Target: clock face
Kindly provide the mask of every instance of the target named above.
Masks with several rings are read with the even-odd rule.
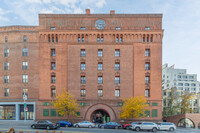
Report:
[[[105,25],[105,21],[101,19],[98,19],[95,23],[95,27],[98,29],[104,29]]]

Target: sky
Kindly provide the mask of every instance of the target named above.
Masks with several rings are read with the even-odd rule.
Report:
[[[85,9],[88,8],[91,10],[91,13],[108,13],[112,10],[115,10],[115,13],[123,14],[154,13],[163,13],[163,27],[164,31],[163,44],[163,64],[167,63],[171,65],[175,64],[175,68],[187,69],[188,73],[194,74],[198,74],[198,80],[200,80],[200,42],[198,41],[200,38],[200,0],[0,0],[0,26],[21,25],[38,25],[38,13],[55,13],[57,14],[62,13],[73,14],[71,13],[80,14],[85,13]]]

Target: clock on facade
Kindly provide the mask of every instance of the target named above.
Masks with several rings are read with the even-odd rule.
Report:
[[[105,21],[101,19],[98,19],[95,23],[95,27],[98,29],[104,29],[105,25]]]

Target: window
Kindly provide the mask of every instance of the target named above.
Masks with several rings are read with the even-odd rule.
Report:
[[[22,62],[22,70],[27,70],[28,68],[28,62]]]
[[[147,76],[145,78],[145,83],[148,83],[146,84],[150,83],[150,78],[151,77]]]
[[[152,103],[152,106],[158,106],[158,103]]]
[[[51,56],[56,56],[56,52],[55,49],[51,49]]]
[[[9,83],[9,75],[5,75],[4,78],[4,83]]]
[[[178,78],[181,78],[181,75],[178,75]]]
[[[145,52],[145,56],[148,57],[150,56],[150,49],[146,49]]]
[[[49,109],[43,109],[43,116],[49,116]]]
[[[4,64],[4,70],[9,70],[9,64],[10,63],[6,62]]]
[[[51,109],[51,116],[56,116],[56,110],[55,109]]]
[[[158,116],[158,112],[157,109],[152,109],[152,117],[157,117]]]
[[[5,49],[4,50],[4,57],[9,57],[9,49],[7,48]]]
[[[98,89],[98,96],[101,97],[103,96],[103,90],[102,89]]]
[[[81,62],[81,70],[85,70],[86,68],[85,62]]]
[[[22,56],[28,56],[28,49],[27,48],[23,48],[22,52]]]
[[[28,96],[28,89],[23,89],[22,96],[24,95]]]
[[[55,27],[51,27],[50,30],[55,30],[56,28]]]
[[[151,37],[150,40],[150,42],[153,42],[153,37]]]
[[[120,38],[120,43],[124,42],[123,41],[123,38],[121,36]]]
[[[178,86],[183,86],[183,83],[178,83]]]
[[[121,90],[117,89],[115,91],[115,96],[118,97],[120,96],[120,91]]]
[[[51,42],[51,39],[49,34],[48,38],[48,42]]]
[[[115,70],[120,70],[120,63],[119,62],[115,62]]]
[[[4,95],[5,97],[9,96],[9,88],[4,88]]]
[[[79,29],[84,30],[86,29],[86,27],[82,27]]]
[[[103,77],[102,76],[98,76],[98,84],[102,84],[103,82]]]
[[[51,62],[51,70],[56,70],[56,66],[55,62]]]
[[[24,43],[25,42],[27,42],[27,37],[25,35],[23,38]]]
[[[145,42],[145,37],[143,37],[143,42]]]
[[[51,88],[51,95],[52,99],[54,97],[56,97],[56,88]]]
[[[78,43],[80,43],[80,37],[78,37]]]
[[[150,64],[151,63],[147,62],[145,64],[145,70],[150,70]]]
[[[81,57],[85,57],[85,49],[81,49]]]
[[[187,79],[187,76],[183,76],[183,79]]]
[[[120,42],[119,41],[119,37],[116,37],[116,43]]]
[[[85,76],[81,76],[81,84],[85,84],[86,83]]]
[[[116,27],[116,30],[120,30],[120,27]]]
[[[98,70],[103,70],[103,63],[102,62],[98,62]]]
[[[28,83],[28,75],[22,75],[22,82],[24,83]]]
[[[54,36],[52,36],[52,42],[54,42]]]
[[[84,43],[84,37],[82,37],[82,43]]]
[[[150,90],[149,89],[145,89],[145,97],[150,97]]]
[[[8,38],[6,36],[5,38],[5,43],[9,42],[8,41]]]
[[[56,36],[56,42],[58,42],[58,36]]]
[[[86,95],[86,90],[85,89],[81,89],[81,97],[85,97]]]
[[[102,49],[98,49],[98,57],[102,57],[103,55],[103,50]]]
[[[120,57],[120,51],[121,50],[117,49],[115,51],[115,57]]]
[[[193,76],[189,76],[189,79],[193,79],[194,77]]]
[[[191,86],[196,86],[196,84],[194,83],[192,83]]]
[[[101,42],[100,41],[100,38],[98,36],[97,38],[97,43]]]
[[[185,83],[185,86],[189,86],[189,83]]]
[[[149,42],[149,37],[147,37],[146,40],[146,42]]]
[[[51,75],[51,83],[56,83],[56,76],[55,75]]]
[[[145,30],[150,30],[150,27],[145,27]]]
[[[105,42],[104,41],[103,37],[101,37],[101,43]]]
[[[115,84],[119,84],[120,82],[120,76],[115,76]]]

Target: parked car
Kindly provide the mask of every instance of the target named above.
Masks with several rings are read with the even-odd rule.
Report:
[[[99,128],[105,129],[104,128],[117,129],[121,127],[121,125],[115,122],[107,122],[109,123],[101,124],[99,126]]]
[[[58,121],[56,122],[60,124],[60,127],[70,127],[74,125],[70,122],[64,121]]]
[[[95,127],[95,124],[91,122],[87,121],[83,121],[78,123],[73,124],[75,128],[76,126],[77,128],[80,127],[86,127],[90,128]]]
[[[137,124],[132,124],[131,126],[132,130],[138,131],[143,130],[151,130],[152,132],[156,132],[158,129],[158,125],[156,123],[150,122],[140,122]]]
[[[132,124],[138,124],[138,122],[133,122],[129,124],[125,124],[124,123],[123,128],[129,130]]]
[[[42,121],[38,121],[31,125],[31,128],[35,129],[38,128],[43,128],[48,130],[52,129],[56,129],[60,127],[59,123],[53,123],[47,120],[40,120]]]
[[[158,124],[158,129],[161,130],[165,130],[174,131],[176,129],[176,125],[174,123],[166,122],[161,122],[156,124]]]

